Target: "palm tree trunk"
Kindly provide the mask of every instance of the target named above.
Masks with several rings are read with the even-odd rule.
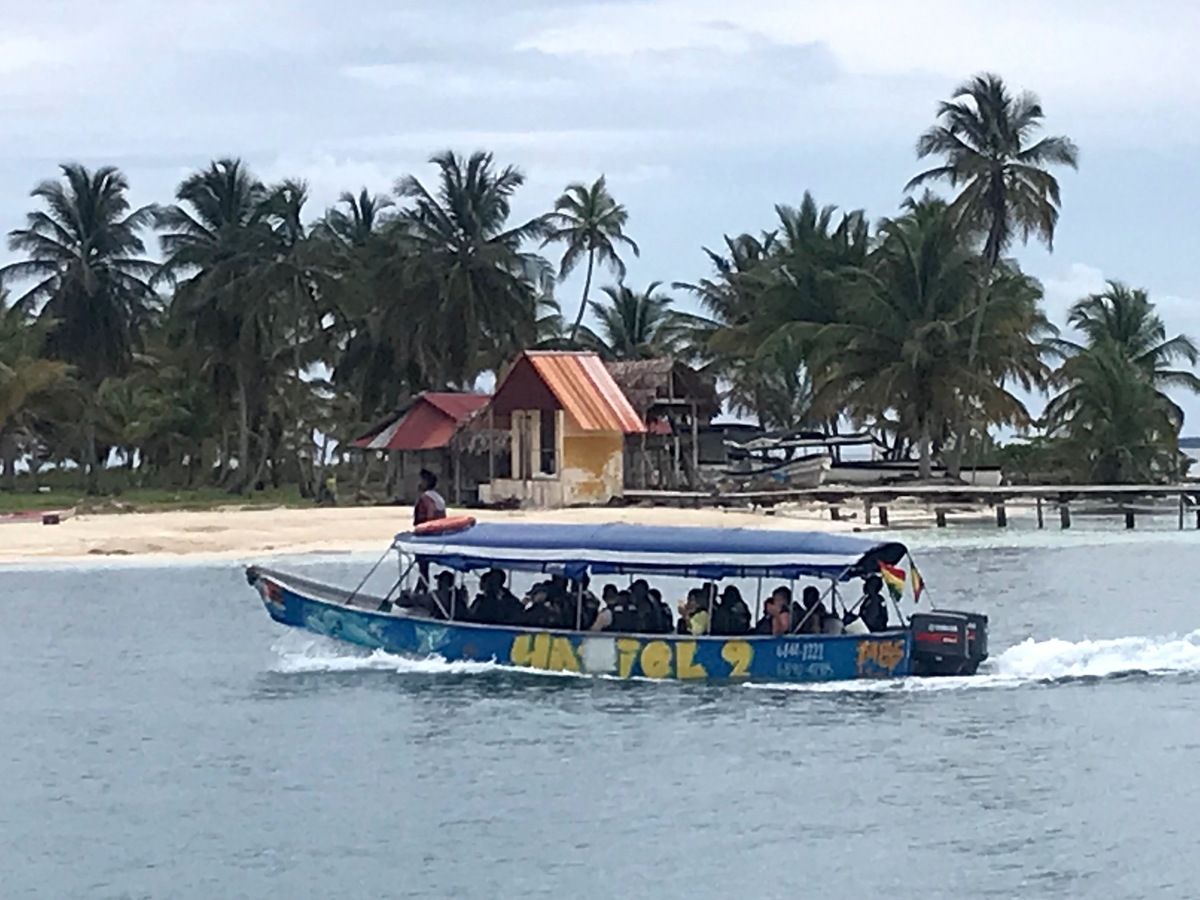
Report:
[[[927,417],[921,423],[919,442],[919,478],[923,480],[931,479],[932,473],[931,434],[929,421]]]
[[[574,344],[586,310],[591,283],[593,275],[595,250],[589,249],[588,264],[580,307],[569,336],[569,343]]]
[[[250,452],[250,417],[247,378],[244,365],[240,360],[236,367],[238,418],[238,436],[237,469],[233,475],[230,490],[235,493],[244,493],[250,478],[255,474],[251,471]]]

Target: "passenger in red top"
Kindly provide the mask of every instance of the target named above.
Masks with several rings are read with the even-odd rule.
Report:
[[[443,497],[435,490],[437,483],[437,477],[432,472],[422,469],[419,475],[419,495],[414,508],[413,526],[419,525],[425,522],[446,517],[446,503]]]
[[[413,520],[414,527],[428,521],[446,518],[446,501],[436,490],[437,478],[430,470],[422,469],[419,474],[419,495],[414,507]],[[418,591],[425,592],[429,590],[429,562],[425,559],[418,559]]]

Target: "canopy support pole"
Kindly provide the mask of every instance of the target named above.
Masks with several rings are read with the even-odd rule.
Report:
[[[575,631],[582,631],[582,607],[583,585],[583,577],[581,576],[576,583],[576,616]]]
[[[757,579],[756,599],[753,628],[757,625],[761,612],[763,578],[760,574]]]

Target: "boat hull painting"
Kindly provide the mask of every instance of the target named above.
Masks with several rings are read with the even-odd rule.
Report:
[[[256,585],[270,616],[280,623],[367,648],[417,658],[439,657],[449,661],[477,661],[546,671],[629,678],[700,680],[740,680],[795,683],[903,677],[912,674],[912,644],[909,632],[898,630],[866,636],[698,637],[671,635],[620,635],[524,629],[450,622],[380,612],[321,599],[262,576]]]

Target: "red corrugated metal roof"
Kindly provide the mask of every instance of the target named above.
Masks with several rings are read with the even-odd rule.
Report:
[[[413,451],[443,448],[448,445],[460,422],[469,414],[485,405],[490,397],[486,395],[439,393],[426,393],[419,396],[410,410],[374,435],[367,435],[353,442],[353,446],[375,450],[400,450]]]
[[[614,431],[630,434],[645,433],[646,427],[599,357],[593,353],[531,351],[523,354],[547,386],[581,429],[589,431]]]

